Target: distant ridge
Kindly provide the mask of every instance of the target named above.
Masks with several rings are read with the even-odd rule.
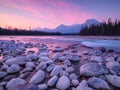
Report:
[[[44,28],[43,29],[38,27],[39,28],[32,29],[35,30],[48,32],[59,32],[63,34],[75,34],[79,33],[82,27],[86,25],[88,25],[88,26],[92,24],[95,24],[96,25],[100,23],[100,22],[95,19],[88,19],[84,22],[86,23],[80,24],[74,24],[69,26],[62,24],[58,26],[54,29]]]

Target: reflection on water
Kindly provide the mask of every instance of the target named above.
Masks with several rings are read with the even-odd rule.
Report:
[[[62,46],[60,45],[64,46],[62,44],[68,45],[71,44],[82,44],[86,46],[93,47],[100,47],[102,46],[107,48],[120,49],[120,40],[103,40],[95,39],[95,37],[91,39],[87,38],[89,37],[85,38],[87,37],[83,38],[78,36],[0,36],[0,40],[14,40],[18,42],[21,41],[26,43],[29,42],[36,44],[37,43],[41,43],[49,45],[53,44],[52,45],[56,44],[56,47],[58,43],[58,46]]]

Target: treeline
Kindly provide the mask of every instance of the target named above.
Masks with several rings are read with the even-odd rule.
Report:
[[[58,32],[52,33],[50,33],[42,31],[38,31],[34,30],[36,31],[22,29],[6,29],[0,28],[0,35],[60,35],[62,34]]]
[[[116,36],[114,35],[119,36],[120,34],[120,21],[116,19],[113,23],[112,20],[111,21],[110,17],[106,23],[105,21],[97,25],[93,24],[89,26],[85,25],[87,26],[82,27],[81,32],[80,30],[80,35],[92,35],[95,36],[93,35],[106,36]]]

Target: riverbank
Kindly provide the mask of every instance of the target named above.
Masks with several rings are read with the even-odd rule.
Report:
[[[59,42],[53,42],[49,43],[45,42],[30,43],[24,41],[24,43],[20,41],[9,40],[7,41],[1,40],[0,43],[0,52],[1,56],[0,65],[0,88],[2,88],[2,90],[8,89],[9,90],[16,90],[14,89],[27,90],[57,90],[61,89],[62,90],[119,90],[120,86],[120,51],[111,49],[105,49],[104,47],[96,48],[90,48],[83,45],[79,43]]]

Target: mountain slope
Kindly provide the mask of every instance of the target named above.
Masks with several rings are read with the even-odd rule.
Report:
[[[85,26],[86,25],[90,26],[92,24],[96,24],[96,25],[100,23],[101,22],[96,21],[98,20],[93,19],[89,19],[84,22],[86,23],[80,24],[75,24],[68,26],[67,26],[63,24],[60,25],[54,29],[50,29],[46,28],[42,29],[42,31],[49,32],[59,32],[63,34],[76,34],[80,32],[81,28]],[[39,30],[38,27],[37,30]],[[41,28],[40,29],[41,31]]]

